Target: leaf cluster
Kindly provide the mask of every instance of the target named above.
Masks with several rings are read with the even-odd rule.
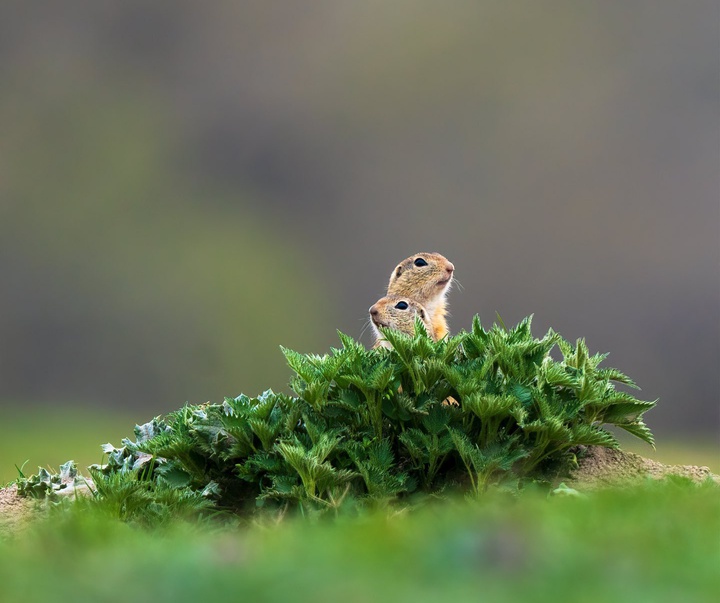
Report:
[[[28,477],[24,475],[22,468],[16,467],[18,471],[18,479],[16,480],[19,496],[29,496],[35,498],[43,498],[56,499],[58,493],[68,488],[84,483],[83,478],[79,476],[78,470],[76,464],[71,460],[61,465],[58,473],[50,473],[46,468],[39,468],[39,472]]]
[[[182,490],[237,510],[253,506],[283,509],[291,507],[312,513],[338,509],[350,501],[364,505],[382,505],[413,496],[460,489],[480,496],[490,485],[544,477],[549,470],[571,457],[573,450],[582,445],[618,447],[618,441],[604,426],[615,425],[653,445],[653,436],[641,417],[656,404],[639,400],[616,386],[636,387],[632,380],[616,369],[599,367],[606,355],[590,354],[583,339],[571,344],[551,330],[539,340],[531,334],[531,317],[509,330],[502,323],[485,330],[476,316],[470,330],[434,343],[418,322],[415,337],[389,330],[383,333],[394,349],[368,349],[340,332],[341,347],[321,356],[282,349],[292,372],[293,396],[267,391],[255,398],[243,395],[215,404],[189,406],[135,428],[135,440],[125,439],[119,449],[106,444],[107,464],[91,468],[99,492],[119,474],[169,489]]]

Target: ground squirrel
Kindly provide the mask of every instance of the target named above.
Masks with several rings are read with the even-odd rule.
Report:
[[[439,340],[448,334],[448,329],[446,317],[447,312],[445,296],[451,285],[454,271],[454,265],[439,253],[418,253],[402,261],[392,272],[387,292],[388,296],[400,296],[406,299],[409,298],[424,307],[432,325],[432,335],[434,340]]]
[[[437,340],[433,333],[433,327],[426,309],[419,303],[410,299],[399,296],[387,296],[377,301],[369,310],[371,319],[371,324],[377,340],[372,348],[383,347],[392,349],[391,344],[385,339],[378,327],[385,327],[397,330],[411,336],[415,334],[415,316],[419,317],[422,321],[429,336],[435,341]],[[450,395],[441,403],[445,406],[450,405],[458,406],[458,402]],[[402,393],[402,386],[397,390]]]
[[[429,334],[434,340],[432,324],[426,311],[421,304],[411,299],[398,296],[389,296],[379,299],[369,310],[371,322],[376,339],[374,349],[381,346],[390,349],[391,345],[380,332],[379,327],[384,327],[396,330],[411,336],[415,334],[415,320],[416,316],[420,318]]]

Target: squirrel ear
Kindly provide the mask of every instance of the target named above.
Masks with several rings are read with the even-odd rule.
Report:
[[[419,312],[420,317],[424,320],[425,318],[425,311],[422,309],[420,309]]]
[[[395,276],[398,277],[401,275],[402,271],[402,267],[400,266],[399,265],[396,269]]]

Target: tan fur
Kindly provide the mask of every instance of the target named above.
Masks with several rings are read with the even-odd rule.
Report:
[[[454,265],[441,254],[424,252],[410,256],[397,265],[391,274],[387,294],[391,296],[400,296],[411,299],[424,306],[432,324],[433,339],[437,341],[448,334],[446,294],[452,283],[454,271]],[[423,258],[428,265],[419,267],[414,263],[417,258]]]
[[[433,333],[433,328],[425,308],[417,302],[411,299],[398,296],[387,296],[377,301],[369,310],[371,322],[376,339],[373,348],[380,347],[392,348],[379,330],[381,326],[396,330],[411,336],[415,334],[415,316],[420,317],[429,335],[435,340]],[[408,306],[405,310],[396,307],[400,302],[405,302]]]

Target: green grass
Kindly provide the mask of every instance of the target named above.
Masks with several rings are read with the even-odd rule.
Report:
[[[56,468],[71,458],[82,468],[102,460],[101,444],[108,442],[119,444],[120,439],[132,433],[135,422],[152,417],[133,417],[116,412],[109,412],[103,409],[75,408],[56,408],[34,408],[21,413],[17,411],[4,412],[0,427],[0,486],[17,478],[17,472],[14,465],[21,466],[26,462],[25,471],[27,475],[37,472],[38,466]]]
[[[0,543],[0,583],[4,600],[41,601],[58,600],[183,602],[201,600],[268,601],[441,601],[626,601],[639,602],[714,601],[720,593],[720,498],[717,487],[693,487],[685,483],[671,482],[624,491],[605,491],[582,498],[526,495],[519,499],[486,499],[481,503],[446,500],[415,512],[390,516],[386,513],[316,522],[287,518],[278,525],[254,525],[238,528],[178,523],[161,531],[145,531],[97,514],[74,511],[35,526],[14,542]]]

